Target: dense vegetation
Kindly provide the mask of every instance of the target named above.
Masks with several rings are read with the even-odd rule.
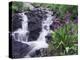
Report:
[[[74,5],[66,5],[52,4],[42,4],[44,3],[40,4],[42,3],[36,4],[38,3],[32,3],[33,6],[38,7],[42,7],[47,8],[53,11],[53,12],[57,12],[55,14],[56,18],[54,22],[55,23],[59,22],[57,23],[61,25],[57,25],[59,26],[56,25],[56,27],[58,27],[54,29],[52,33],[52,38],[50,43],[49,41],[48,55],[48,56],[55,55],[53,56],[60,55],[67,55],[78,54],[78,7]],[[22,2],[18,3],[17,2],[13,2],[12,8],[11,6],[10,9],[11,7],[14,14],[16,11],[21,11],[26,9],[23,7],[23,3]],[[55,26],[55,24],[53,25]]]

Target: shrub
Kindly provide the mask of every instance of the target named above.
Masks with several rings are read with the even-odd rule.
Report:
[[[77,32],[78,34],[77,28],[78,28],[77,24],[76,24],[70,23],[72,24],[65,24],[65,25],[54,32],[52,34],[52,39],[51,43],[53,47],[50,48],[53,48],[54,46],[54,51],[56,51],[58,55],[66,55],[77,54],[78,52],[77,51],[78,47],[77,42],[78,44],[78,36]]]

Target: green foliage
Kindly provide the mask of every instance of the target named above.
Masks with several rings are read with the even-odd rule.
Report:
[[[56,5],[52,4],[47,6],[49,7],[47,8],[49,8],[54,11],[57,11],[57,15],[61,18],[63,18],[67,11],[71,13],[72,15],[72,17],[74,17],[78,15],[78,9],[77,11],[78,7],[77,6],[71,5],[62,5],[56,4],[58,5],[54,4]]]
[[[23,2],[18,2],[14,1],[13,3],[12,1],[12,6],[8,8],[12,9],[12,12],[15,13],[16,11],[20,11],[23,10]]]
[[[78,39],[78,32],[77,28],[78,30],[77,24],[76,24],[70,23],[72,24],[65,24],[64,26],[52,33],[52,41],[51,42],[52,46],[56,49],[54,50],[58,52],[58,55],[64,55],[77,54],[77,49],[78,49],[77,45]]]

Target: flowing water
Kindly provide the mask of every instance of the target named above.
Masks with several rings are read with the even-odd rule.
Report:
[[[12,35],[14,38],[14,40],[20,42],[24,44],[28,44],[32,49],[27,53],[25,57],[30,57],[31,54],[37,50],[41,49],[42,48],[48,48],[48,43],[45,41],[48,39],[44,38],[50,33],[50,25],[51,25],[53,21],[52,18],[53,20],[52,12],[48,11],[46,12],[49,12],[45,15],[47,16],[46,20],[43,19],[42,24],[42,31],[41,31],[39,36],[37,40],[35,41],[28,41],[29,32],[28,29],[28,19],[27,15],[25,15],[24,11],[23,13],[19,13],[19,14],[22,18],[22,28],[20,28],[12,33]],[[35,35],[35,34],[34,33],[34,35]]]

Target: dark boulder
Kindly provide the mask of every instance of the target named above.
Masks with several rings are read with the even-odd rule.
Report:
[[[27,55],[27,54],[31,49],[29,45],[25,44],[22,43],[14,40],[12,40],[12,58],[22,58]]]
[[[38,30],[32,31],[29,33],[28,41],[36,41],[38,38],[40,34],[41,29],[36,29]]]

